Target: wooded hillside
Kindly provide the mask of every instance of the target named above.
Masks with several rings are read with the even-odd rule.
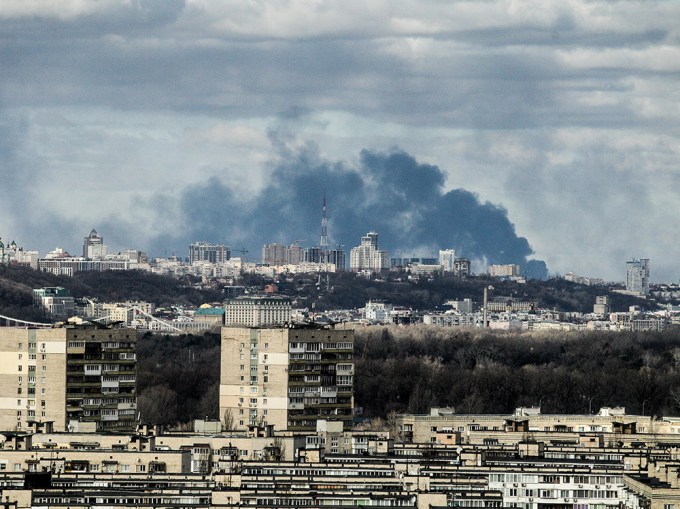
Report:
[[[363,409],[362,417],[386,417],[391,411],[426,413],[431,406],[451,406],[461,413],[509,413],[519,406],[540,405],[544,413],[582,413],[597,412],[601,406],[625,406],[628,413],[651,415],[680,415],[680,331],[676,329],[658,333],[573,333],[526,335],[495,334],[421,326],[406,327],[370,327],[357,329],[355,339],[355,404]],[[138,351],[139,408],[145,421],[172,424],[205,417],[218,418],[219,356],[219,336],[214,334],[202,336],[156,336],[148,334],[140,340]]]

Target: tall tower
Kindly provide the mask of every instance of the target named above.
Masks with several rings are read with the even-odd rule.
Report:
[[[327,225],[326,202],[325,191],[323,195],[322,217],[321,228],[320,247],[322,251],[327,250],[328,244]]]

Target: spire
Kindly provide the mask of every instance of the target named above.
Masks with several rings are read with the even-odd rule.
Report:
[[[322,251],[326,249],[328,245],[327,225],[326,206],[326,201],[325,190],[323,196],[322,218],[321,227],[321,231],[320,246]]]

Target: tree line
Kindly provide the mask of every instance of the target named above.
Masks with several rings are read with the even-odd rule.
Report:
[[[361,411],[361,418],[386,417],[392,412],[427,413],[432,406],[451,407],[462,413],[510,413],[518,406],[540,406],[544,413],[595,413],[603,406],[625,406],[628,413],[660,416],[680,415],[680,330],[670,329],[662,332],[630,333],[587,332],[524,334],[494,333],[471,330],[439,328],[428,326],[405,327],[362,327],[355,330],[355,404]],[[146,334],[138,342],[138,404],[143,421],[168,424],[188,423],[197,418],[219,418],[220,335],[212,333],[177,336]]]
[[[680,329],[670,329],[664,332],[628,333],[591,332],[577,333],[505,334],[428,327],[394,328],[357,329],[355,348],[357,353],[355,394],[357,403],[367,417],[383,417],[392,412],[427,413],[432,406],[451,407],[462,413],[508,413],[521,406],[540,406],[544,413],[595,413],[601,406],[625,406],[627,412],[648,415],[677,415],[680,411]]]

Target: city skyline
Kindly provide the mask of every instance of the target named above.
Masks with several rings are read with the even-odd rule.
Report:
[[[675,93],[678,71],[680,5],[670,2],[421,2],[363,3],[360,9],[342,3],[288,4],[140,0],[136,2],[5,2],[0,7],[3,73],[0,77],[0,236],[45,252],[62,242],[75,248],[95,224],[114,251],[138,246],[156,254],[183,252],[187,243],[200,239],[256,250],[265,242],[281,241],[284,226],[293,240],[308,232],[318,238],[319,205],[315,197],[329,191],[329,238],[350,247],[366,230],[378,230],[383,240],[412,249],[454,248],[477,260],[503,264],[545,260],[550,273],[579,273],[621,280],[621,262],[641,254],[653,260],[653,281],[676,281],[679,274],[675,244],[680,226],[671,220],[678,212],[680,134]],[[267,237],[246,243],[253,231]]]

